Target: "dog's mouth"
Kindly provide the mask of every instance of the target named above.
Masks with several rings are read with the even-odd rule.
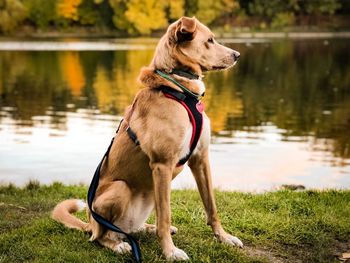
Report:
[[[212,71],[222,71],[230,68],[234,66],[235,64],[236,66],[237,61],[233,61],[233,63],[221,65],[217,65],[209,67],[205,67],[201,65],[201,68],[203,72]]]
[[[231,66],[213,66],[209,68],[201,66],[201,68],[203,72],[212,71],[219,71],[224,70],[230,67]]]
[[[234,66],[235,64],[236,66],[237,61],[234,61],[232,64],[223,66],[214,66],[213,65],[212,70],[219,71],[228,69]]]
[[[237,61],[236,59],[236,61],[232,61],[229,63],[224,63],[220,65],[218,65],[212,66],[211,70],[215,71],[219,71],[226,70],[234,66],[235,64],[236,66]]]
[[[231,66],[213,66],[213,68],[211,69],[216,70],[223,70],[228,68]]]

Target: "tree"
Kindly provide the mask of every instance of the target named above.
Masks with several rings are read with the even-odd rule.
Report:
[[[41,29],[44,29],[48,27],[50,23],[54,23],[57,18],[56,7],[56,2],[54,1],[42,0],[24,0],[23,3],[24,5],[28,11],[28,20],[32,23],[37,27]]]
[[[250,14],[254,16],[258,16],[265,17],[271,20],[277,13],[284,12],[288,10],[289,4],[290,3],[279,0],[271,0],[267,1],[263,0],[255,0],[249,4],[249,14]]]
[[[195,15],[198,10],[198,0],[185,0],[184,7],[185,11],[185,15],[191,17]]]
[[[81,0],[60,0],[57,4],[57,13],[58,15],[71,20],[78,21],[79,18],[78,13],[78,8],[81,3]]]
[[[130,0],[127,4],[127,10],[125,15],[129,22],[133,25],[137,32],[144,34],[150,34],[152,30],[160,29],[166,27],[167,23],[166,15],[164,10],[166,5],[165,1],[159,0]]]
[[[145,35],[150,34],[152,30],[162,29],[166,27],[169,21],[173,21],[184,15],[184,10],[185,0],[172,1],[170,0],[121,0],[108,0],[114,12],[113,18],[113,22],[116,28],[127,32],[131,34],[139,33]]]
[[[96,7],[100,2],[97,3],[90,0],[82,0],[81,4],[79,5],[78,10],[79,23],[83,25],[95,25],[99,19],[99,15]]]
[[[127,18],[125,14],[127,10],[127,0],[109,0],[109,3],[112,8],[114,12],[114,14],[112,18],[113,23],[116,28],[123,31],[128,31],[126,32],[132,33],[136,31],[132,24]]]
[[[170,0],[168,3],[169,7],[169,11],[168,18],[172,21],[176,20],[184,15],[185,9],[184,11],[184,7],[185,1],[184,0],[172,1]]]
[[[313,15],[319,15],[323,14],[328,15],[333,15],[337,9],[338,10],[341,6],[341,5],[338,0],[328,0],[308,1],[302,1],[298,0],[300,1],[300,5],[303,6],[303,10],[308,14]]]
[[[5,32],[10,32],[14,30],[25,18],[27,13],[26,10],[21,1],[17,0],[0,0],[0,31]]]
[[[232,15],[239,7],[239,3],[235,0],[198,0],[198,8],[196,13],[196,17],[202,22],[206,24],[209,24],[213,22],[217,19],[223,17],[227,15]]]

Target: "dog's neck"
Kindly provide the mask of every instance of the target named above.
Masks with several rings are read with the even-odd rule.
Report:
[[[170,87],[179,91],[184,91],[175,84],[167,79],[157,74],[155,69],[151,67],[143,67],[138,78],[141,83],[142,84],[149,88],[157,88],[161,86],[166,86]],[[202,80],[202,77],[197,75],[198,78],[193,77],[192,79],[180,75],[179,70],[175,70],[170,73],[167,73],[169,76],[193,93],[200,95],[204,94],[205,90],[205,86]],[[188,73],[191,74],[195,75],[192,73]],[[185,72],[187,71],[182,71]]]

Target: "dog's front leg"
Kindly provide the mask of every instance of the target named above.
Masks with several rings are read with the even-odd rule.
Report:
[[[152,175],[154,184],[154,188],[156,208],[156,218],[157,234],[160,240],[161,246],[166,259],[171,261],[178,260],[187,260],[189,259],[186,253],[182,250],[177,248],[174,244],[172,239],[170,230],[171,224],[170,194],[171,188],[171,183],[173,170],[172,165],[169,165],[161,163],[155,163],[151,165],[152,171]]]
[[[222,242],[230,245],[235,246],[243,247],[243,243],[236,237],[229,234],[222,228],[217,212],[212,184],[210,168],[208,154],[208,149],[205,149],[190,158],[189,165],[196,181],[205,209],[207,216],[207,224],[211,226],[215,236]]]

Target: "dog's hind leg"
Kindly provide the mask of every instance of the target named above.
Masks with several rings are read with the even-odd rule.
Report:
[[[123,181],[115,181],[102,186],[101,187],[101,192],[103,188],[103,194],[97,195],[93,203],[93,210],[100,215],[106,219],[112,222],[116,222],[125,212],[128,206],[129,202],[131,198],[131,193],[130,189],[127,184]],[[108,240],[109,238],[106,239],[105,235],[106,229],[102,226],[96,222],[90,214],[90,224],[92,235],[89,241],[99,240],[100,244],[104,243],[108,244],[108,242],[104,242],[101,240]],[[100,189],[98,189],[97,192],[98,193]]]
[[[152,224],[149,224],[145,223],[143,228],[140,229],[140,231],[143,231],[149,233],[156,234],[156,229],[157,231],[156,225]],[[177,227],[173,226],[170,226],[170,231],[171,235],[176,234],[178,230]]]
[[[155,234],[156,234],[156,225],[152,224],[145,223],[144,226],[138,231],[145,232]],[[173,226],[170,226],[170,231],[171,235],[176,234],[178,230],[177,227]]]
[[[104,236],[97,239],[97,240],[101,245],[110,249],[117,253],[121,254],[130,253],[131,251],[131,247],[129,244],[129,243],[123,241],[122,237],[118,234],[112,231],[105,231],[107,232],[103,235]]]

